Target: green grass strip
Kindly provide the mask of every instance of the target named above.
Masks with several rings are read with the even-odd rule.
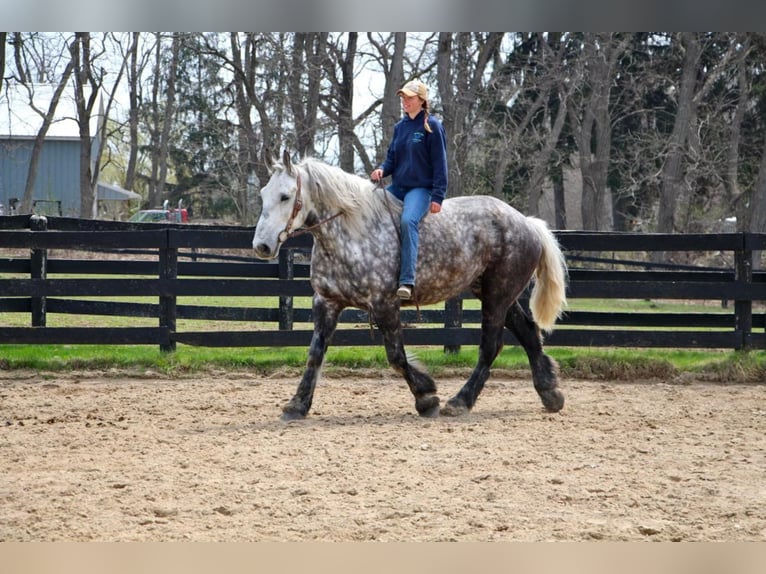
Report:
[[[164,353],[154,346],[38,345],[0,345],[0,370],[28,369],[42,371],[99,370],[125,376],[145,376],[146,371],[167,376],[187,376],[215,369],[250,370],[257,374],[288,370],[300,373],[306,361],[307,349],[303,347],[271,348],[202,348],[179,345],[174,353]],[[628,380],[654,378],[672,379],[684,373],[719,382],[766,382],[766,351],[739,352],[735,351],[652,349],[551,348],[547,352],[558,361],[562,377],[610,380]],[[324,373],[330,376],[349,370],[390,370],[383,347],[338,347],[329,349],[325,362]],[[409,351],[436,377],[452,373],[462,376],[468,373],[477,363],[478,351],[475,347],[465,347],[458,353],[446,354],[441,347],[409,347]],[[493,369],[529,372],[529,367],[525,353],[517,347],[506,347],[494,363]]]

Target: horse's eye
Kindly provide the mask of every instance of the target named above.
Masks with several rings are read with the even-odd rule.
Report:
[[[286,202],[289,201],[290,197],[290,196],[286,194],[282,194],[280,198],[281,203],[282,202]]]

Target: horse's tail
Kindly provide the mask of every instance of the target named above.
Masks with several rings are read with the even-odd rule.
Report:
[[[527,218],[539,235],[542,245],[542,254],[535,273],[536,278],[530,297],[530,307],[534,320],[541,329],[548,332],[552,331],[555,323],[566,306],[566,286],[568,274],[566,262],[563,254],[555,237],[543,220],[533,217]]]

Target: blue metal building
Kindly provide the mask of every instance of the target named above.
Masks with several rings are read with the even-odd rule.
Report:
[[[80,141],[73,95],[64,93],[56,110],[56,118],[47,132],[39,160],[33,195],[34,211],[39,213],[54,214],[75,217],[80,216],[79,165]],[[34,141],[42,123],[42,117],[30,106],[30,95],[24,86],[5,85],[0,97],[0,202],[4,207],[5,214],[10,214],[14,199],[20,201],[23,196]],[[140,195],[113,184],[99,183],[97,189],[97,201],[119,202],[140,201]],[[47,110],[55,87],[48,85],[35,85],[32,100],[38,109]],[[91,154],[94,163],[99,143],[97,137],[92,137]],[[100,115],[91,121],[91,134],[98,134]]]

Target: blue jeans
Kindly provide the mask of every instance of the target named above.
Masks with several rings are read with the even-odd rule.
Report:
[[[418,253],[419,223],[429,213],[431,201],[431,190],[426,188],[417,188],[405,189],[391,184],[387,189],[397,198],[404,202],[401,217],[401,259],[399,285],[415,285],[416,266]]]

